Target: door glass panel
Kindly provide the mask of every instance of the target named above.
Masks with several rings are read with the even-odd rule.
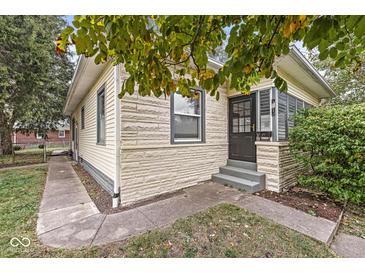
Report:
[[[233,103],[232,110],[232,132],[234,133],[238,133],[251,132],[251,102],[249,101],[244,101],[246,102],[241,102]]]

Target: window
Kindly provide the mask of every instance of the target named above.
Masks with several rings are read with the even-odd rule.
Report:
[[[240,101],[242,102],[237,102],[233,103],[232,108],[232,133],[237,133],[250,132],[252,131],[251,124],[251,101]]]
[[[302,100],[298,99],[297,100],[297,105],[296,103],[297,109],[297,111],[301,111],[304,107],[304,104]]]
[[[309,108],[313,106],[297,98],[292,96],[285,93],[279,92],[278,100],[279,98],[278,107],[278,140],[287,140],[288,136],[288,129],[294,127],[294,115],[298,112],[305,108]]]
[[[279,140],[283,140],[287,139],[287,94],[285,93],[281,93],[280,91],[278,98],[278,138]]]
[[[310,104],[306,102],[304,102],[304,108],[307,109],[314,107]]]
[[[292,96],[288,95],[288,128],[290,128],[294,127],[294,116],[296,113],[296,98]]]
[[[204,142],[204,126],[203,113],[204,101],[202,97],[204,97],[204,93],[198,90],[192,90],[192,97],[183,97],[177,90],[171,98],[171,129],[172,143],[183,142]]]
[[[58,137],[61,138],[65,138],[65,130],[59,130],[58,133]]]
[[[81,115],[80,113],[81,118],[80,116],[81,124],[81,129],[84,129],[85,127],[85,114],[84,105],[81,109]]]
[[[36,138],[40,140],[41,139],[43,139],[43,134],[37,132],[36,137]]]
[[[105,88],[103,88],[98,92],[97,97],[97,144],[105,144]]]
[[[72,137],[72,141],[76,140],[75,139],[75,120],[73,117],[71,124],[72,122],[72,132],[71,133]]]

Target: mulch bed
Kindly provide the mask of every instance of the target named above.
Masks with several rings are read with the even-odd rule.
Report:
[[[119,208],[112,208],[112,199],[110,194],[106,191],[95,181],[91,175],[78,164],[74,164],[72,165],[75,171],[78,175],[80,179],[87,191],[90,197],[97,207],[101,213],[106,214],[110,214],[115,213],[121,211],[121,209]]]
[[[136,203],[129,206],[121,206],[117,208],[112,208],[112,200],[111,195],[100,186],[95,180],[81,165],[77,164],[72,164],[73,167],[87,191],[90,197],[97,207],[101,213],[106,214],[111,214],[127,210],[141,206],[169,198],[173,196],[179,195],[183,195],[184,191],[183,189],[168,193],[155,196],[156,197],[146,199]]]
[[[262,191],[255,194],[262,197],[305,212],[311,215],[325,218],[332,221],[336,222],[342,210],[342,205],[335,202],[325,195],[320,193],[317,193],[307,189],[298,187],[293,187],[286,192],[278,193],[270,191]]]

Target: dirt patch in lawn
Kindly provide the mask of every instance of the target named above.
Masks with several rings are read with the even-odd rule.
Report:
[[[12,156],[13,155],[1,155],[0,158],[0,168],[4,168],[20,166],[24,166],[28,165],[44,163],[43,158],[43,154],[37,153],[29,153],[27,154],[23,154],[15,155],[14,160]]]
[[[90,197],[97,207],[101,213],[106,214],[111,214],[115,213],[120,212],[152,203],[162,200],[167,199],[173,196],[180,195],[184,195],[184,191],[183,189],[168,193],[155,196],[156,197],[146,199],[132,205],[115,208],[112,208],[112,199],[111,195],[100,186],[95,180],[81,165],[77,164],[72,164],[73,168],[78,175],[81,181],[85,187]]]
[[[342,206],[340,204],[336,203],[324,194],[313,192],[307,189],[302,188],[298,187],[294,187],[285,192],[279,193],[269,191],[263,191],[256,194],[262,197],[305,212],[313,216],[321,217],[336,222],[342,210]]]
[[[364,205],[360,206],[348,205],[348,206],[345,212],[341,223],[340,230],[341,232],[345,233],[365,239],[365,207]]]

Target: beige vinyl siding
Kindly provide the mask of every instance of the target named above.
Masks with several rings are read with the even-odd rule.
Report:
[[[205,100],[205,129],[206,142],[191,144],[170,144],[170,98],[158,98],[150,96],[143,97],[136,94],[132,96],[126,95],[121,102],[121,152],[121,205],[126,205],[196,184],[210,179],[212,174],[217,173],[220,166],[224,165],[228,156],[227,117],[227,104],[226,88],[220,88],[221,95],[219,102],[207,94]],[[121,78],[126,78],[124,73]]]
[[[318,106],[320,101],[320,99],[316,96],[311,93],[308,89],[302,86],[289,76],[279,71],[278,72],[279,76],[286,80],[288,85],[288,89],[287,93],[310,104],[314,106]]]
[[[314,106],[318,106],[319,104],[320,99],[316,97],[308,92],[292,83],[293,82],[288,81],[288,94],[289,94],[297,98]]]
[[[317,106],[319,105],[320,99],[314,95],[307,89],[305,87],[301,87],[301,85],[296,83],[296,81],[288,76],[282,73],[279,73],[280,76],[287,81],[288,86],[288,90],[287,93],[300,99],[312,105]],[[272,79],[263,79],[256,85],[251,87],[251,91],[267,89],[268,88],[274,87],[274,83],[273,83]],[[240,92],[233,90],[229,90],[228,95],[230,97],[240,95]]]
[[[114,180],[115,170],[115,121],[114,117],[115,113],[114,106],[114,70],[112,65],[108,65],[99,77],[96,82],[78,106],[72,116],[77,121],[79,132],[79,156],[84,159],[111,179]],[[105,121],[106,125],[105,134],[105,145],[97,144],[97,91],[104,85],[105,87]],[[81,109],[84,105],[85,111],[85,128],[81,130]]]
[[[261,90],[265,89],[270,88],[273,86],[273,82],[272,79],[265,79],[267,78],[260,80],[260,82],[258,84],[251,87],[251,91]],[[231,97],[241,95],[241,92],[234,90],[229,90],[228,93],[228,97]]]

